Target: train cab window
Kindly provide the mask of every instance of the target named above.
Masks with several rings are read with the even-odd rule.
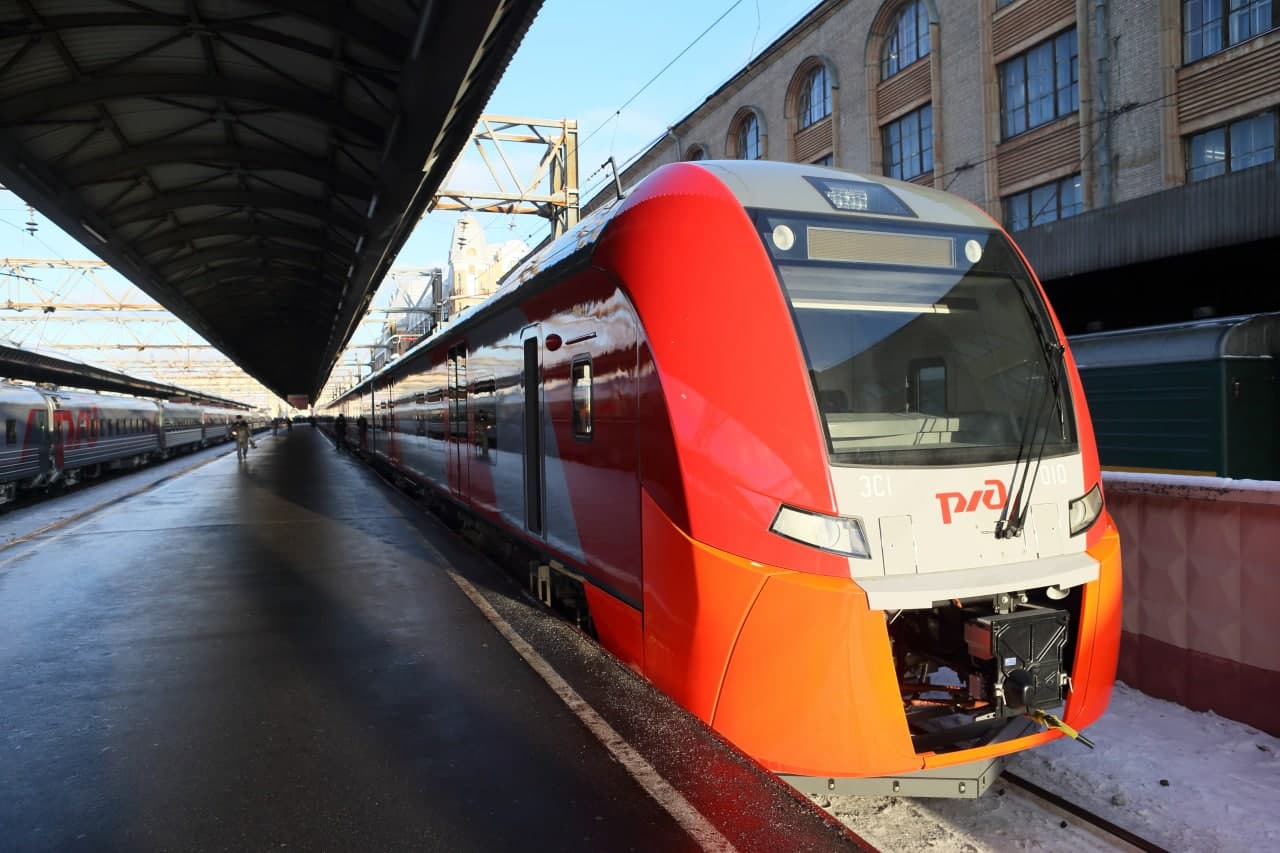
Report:
[[[901,227],[841,231],[807,222],[797,230],[812,241],[819,237],[832,243],[810,244],[799,258],[779,264],[781,283],[789,300],[826,431],[830,460],[836,465],[924,465],[984,464],[1016,460],[1030,440],[1047,457],[1071,452],[1077,447],[1069,390],[1053,376],[1052,323],[1023,263],[999,232],[957,232]],[[913,248],[908,261],[875,255],[890,238]],[[768,240],[775,223],[768,219],[762,232]],[[937,246],[945,249],[935,257],[924,254]]]
[[[572,365],[571,382],[571,394],[573,413],[573,428],[575,436],[582,438],[590,438],[593,433],[592,389],[593,375],[591,358],[587,356],[575,360]]]
[[[6,419],[6,443],[9,445],[13,445],[17,443],[17,423],[16,419]]]

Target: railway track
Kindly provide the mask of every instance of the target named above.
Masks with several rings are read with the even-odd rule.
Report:
[[[1046,804],[1053,810],[1069,818],[1074,818],[1085,822],[1095,831],[1122,843],[1118,849],[1130,849],[1144,851],[1144,853],[1171,853],[1167,849],[1136,834],[1079,805],[1072,802],[1006,769],[1000,778],[1017,790]]]

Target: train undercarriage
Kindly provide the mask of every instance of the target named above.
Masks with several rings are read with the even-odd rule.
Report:
[[[916,752],[945,753],[984,745],[997,737],[1010,721],[1056,711],[1065,701],[1070,688],[1069,665],[1074,649],[1072,628],[1077,622],[1080,592],[1051,589],[1054,599],[1044,590],[1011,592],[965,600],[942,601],[929,609],[888,613],[890,635],[904,710]]]

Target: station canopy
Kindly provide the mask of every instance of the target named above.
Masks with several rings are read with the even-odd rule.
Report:
[[[0,181],[202,335],[240,367],[280,396],[315,400],[386,273],[455,159],[542,3],[538,0],[29,0],[0,10]]]

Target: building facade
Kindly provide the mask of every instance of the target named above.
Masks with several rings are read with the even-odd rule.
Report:
[[[1068,333],[1280,308],[1280,292],[1272,265],[1280,245],[1280,165],[1275,158],[1280,112],[1280,1],[1249,0],[825,0],[627,167],[621,182],[629,187],[656,167],[676,160],[760,158],[825,164],[855,172],[884,175],[954,192],[973,201],[1012,232],[1045,284]],[[612,194],[608,190],[588,202],[588,211]]]

